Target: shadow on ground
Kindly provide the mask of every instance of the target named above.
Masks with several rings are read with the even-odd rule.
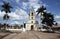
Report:
[[[57,32],[51,31],[42,31],[45,33],[55,33]]]
[[[1,39],[11,34],[12,33],[14,32],[6,31],[2,31],[4,30],[0,31],[2,33],[8,33],[5,35],[0,35],[0,39]]]
[[[10,34],[7,34],[3,36],[0,35],[0,39],[1,39],[9,35]]]
[[[56,36],[59,38],[60,38],[60,36]]]

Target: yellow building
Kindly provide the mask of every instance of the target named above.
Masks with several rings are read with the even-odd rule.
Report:
[[[37,30],[37,28],[35,18],[35,13],[34,9],[31,9],[29,13],[29,20],[26,24],[26,30]]]

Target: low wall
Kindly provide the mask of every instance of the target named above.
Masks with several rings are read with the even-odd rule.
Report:
[[[21,29],[5,29],[10,31],[13,32],[21,32],[23,30]]]

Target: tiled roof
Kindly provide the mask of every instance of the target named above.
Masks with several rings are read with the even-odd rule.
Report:
[[[60,28],[60,26],[53,26],[50,28]]]

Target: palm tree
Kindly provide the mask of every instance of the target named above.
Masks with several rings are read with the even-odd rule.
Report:
[[[37,14],[37,16],[40,12],[42,16],[43,14],[41,13],[43,13],[45,9],[46,11],[46,7],[42,6],[39,8],[38,8],[36,12],[38,12]],[[42,18],[41,19],[42,21]]]
[[[5,11],[6,13],[10,12],[9,13],[11,12],[10,9],[11,8],[12,8],[10,4],[5,2],[3,2],[4,4],[0,7],[4,8],[0,11]]]
[[[5,2],[2,3],[5,3],[1,6],[2,8],[1,12],[4,11],[5,11],[6,14],[3,16],[3,20],[7,20],[6,21],[9,19],[9,15],[6,13],[10,12],[9,13],[11,12],[10,8],[12,8],[10,4]]]
[[[45,12],[43,11],[47,9],[43,6],[39,8],[38,7],[37,13],[38,11],[37,16],[40,12],[43,17],[41,20],[43,21],[40,23],[45,24],[44,26],[47,26],[45,25],[50,26],[51,27],[54,23],[54,16],[50,13]],[[42,15],[42,13],[43,13],[43,14]]]
[[[45,24],[48,26],[52,26],[54,23],[54,16],[50,13],[44,12],[43,17],[44,17],[42,21],[43,24],[47,23]]]
[[[41,15],[44,11],[45,9],[46,11],[46,7],[42,6],[39,8],[38,9],[36,12],[38,12],[37,15],[41,12]]]

